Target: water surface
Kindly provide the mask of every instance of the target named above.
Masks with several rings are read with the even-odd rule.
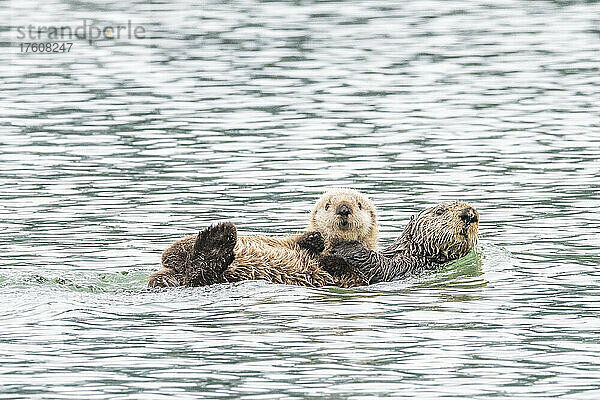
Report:
[[[596,1],[501,1],[492,3],[426,1],[301,1],[183,2],[10,1],[0,14],[8,24],[0,33],[5,58],[0,61],[0,321],[0,391],[5,398],[197,398],[278,398],[390,396],[408,398],[597,398],[600,393],[600,255],[600,175],[600,77],[600,5]],[[459,199],[471,202],[481,212],[480,245],[476,252],[437,271],[412,280],[351,289],[293,287],[256,282],[154,292],[144,290],[148,275],[159,268],[161,252],[175,240],[219,220],[232,220],[242,233],[286,234],[303,231],[314,200],[327,186],[351,186],[368,193],[379,208],[382,246],[392,242],[412,213],[439,202]],[[68,54],[20,54],[15,28],[29,25],[79,25],[84,18],[99,24],[139,23],[147,29],[146,39],[76,41]]]

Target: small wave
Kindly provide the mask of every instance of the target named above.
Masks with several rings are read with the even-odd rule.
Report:
[[[77,292],[100,293],[108,293],[124,291],[139,290],[145,287],[148,278],[149,272],[144,270],[137,270],[99,273],[97,272],[76,272],[56,270],[41,270],[34,273],[25,272],[19,273],[15,271],[5,272],[0,276],[0,288],[12,287],[17,288],[42,287],[54,287],[59,290]]]

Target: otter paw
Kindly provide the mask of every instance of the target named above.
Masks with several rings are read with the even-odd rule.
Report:
[[[365,247],[359,242],[357,241],[352,241],[348,242],[344,242],[333,247],[331,254],[340,258],[346,259],[359,252]]]
[[[300,237],[297,242],[298,246],[309,251],[317,254],[322,252],[325,247],[324,239],[320,232],[307,232]]]
[[[237,240],[237,232],[235,226],[229,222],[225,222],[210,226],[199,233],[195,242],[192,253],[186,263],[185,272],[185,282],[186,286],[200,286],[217,283],[221,275],[233,261],[235,257],[234,250]]]

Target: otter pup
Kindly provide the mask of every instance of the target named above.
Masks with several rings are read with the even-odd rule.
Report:
[[[272,282],[308,286],[321,286],[333,284],[334,280],[330,274],[320,268],[317,253],[329,254],[333,246],[343,242],[355,241],[370,249],[375,249],[377,238],[377,218],[374,205],[366,196],[355,190],[349,189],[331,189],[323,194],[313,208],[307,233],[298,236],[272,237],[255,235],[238,237],[235,228],[232,224],[224,223],[209,227],[198,234],[184,238],[176,242],[163,253],[162,260],[163,269],[150,276],[149,287],[184,286],[200,286],[208,284],[260,279],[267,280]],[[357,284],[365,280],[357,273],[344,275],[344,271],[336,273],[339,281]]]
[[[362,242],[366,248],[376,249],[378,230],[376,209],[371,200],[363,194],[353,189],[330,189],[319,198],[312,211],[308,231],[318,232],[323,236],[325,247],[325,254],[329,253],[333,246],[343,242],[353,241]]]
[[[398,280],[419,272],[462,257],[469,253],[475,246],[477,242],[479,215],[474,208],[464,202],[453,202],[442,204],[426,209],[411,217],[410,221],[399,238],[391,245],[380,253],[364,247],[361,243],[355,242],[344,243],[337,246],[331,251],[333,255],[340,258],[353,268],[358,269],[366,279],[367,284],[373,284],[379,282]]]

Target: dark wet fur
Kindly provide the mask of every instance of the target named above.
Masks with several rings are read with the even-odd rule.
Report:
[[[199,233],[194,245],[193,251],[186,263],[184,274],[184,286],[201,286],[211,284],[218,280],[228,266],[233,262],[235,255],[233,250],[237,240],[237,232],[235,226],[228,222],[224,222],[216,225],[204,230]]]
[[[351,267],[361,272],[368,284],[401,279],[435,267],[450,261],[455,260],[468,254],[476,245],[479,216],[475,209],[465,203],[459,202],[441,204],[422,211],[411,219],[400,237],[390,246],[381,252],[369,250],[357,242],[347,242],[335,246],[332,251],[333,255],[341,258]],[[323,266],[330,272],[335,266],[335,262],[332,266]]]

